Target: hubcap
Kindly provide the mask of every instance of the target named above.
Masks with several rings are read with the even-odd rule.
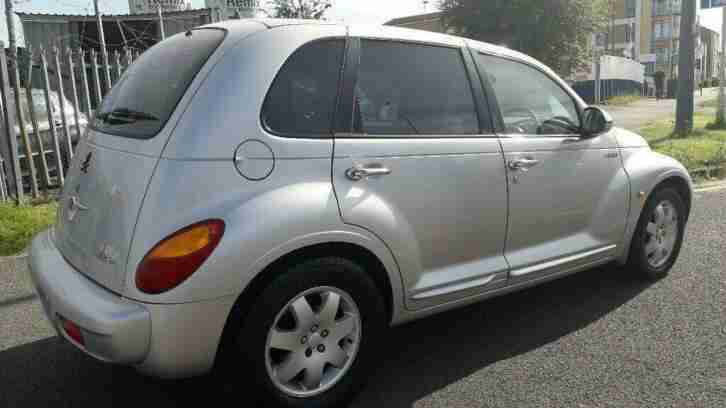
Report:
[[[305,291],[294,298],[278,313],[273,324],[268,333],[265,352],[268,375],[277,388],[288,395],[299,397],[309,397],[322,393],[336,384],[346,373],[354,361],[360,344],[361,334],[361,319],[357,306],[353,300],[345,291],[331,287],[317,287]]]
[[[651,267],[658,268],[667,262],[674,249],[679,231],[677,210],[671,202],[666,200],[658,204],[652,213],[646,228],[644,251],[648,262]]]

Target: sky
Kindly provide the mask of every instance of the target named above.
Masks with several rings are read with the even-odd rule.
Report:
[[[332,0],[333,6],[325,16],[333,20],[347,22],[380,24],[397,17],[423,13],[424,9],[423,0]],[[44,13],[93,14],[93,0],[13,0],[17,11]],[[699,10],[701,24],[716,31],[721,33],[721,10],[717,9]],[[128,0],[98,0],[101,12],[105,14],[123,14],[128,12]],[[194,8],[204,8],[204,0],[191,0]],[[430,0],[426,11],[432,12],[439,0]],[[0,4],[0,9],[4,10],[4,6]],[[2,27],[4,32],[4,23]]]

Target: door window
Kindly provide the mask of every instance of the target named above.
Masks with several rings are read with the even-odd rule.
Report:
[[[479,133],[479,126],[471,88],[460,50],[451,48],[373,40],[363,40],[361,46],[361,60],[355,94],[354,130],[358,133],[373,135],[464,135]]]
[[[288,60],[278,74],[266,98],[262,111],[262,119],[265,126],[275,133],[293,136],[330,136],[332,123],[345,44],[343,39],[317,41],[306,45],[296,51]]]
[[[525,64],[505,59],[481,54],[476,57],[481,70],[487,71],[481,74],[487,78],[494,90],[498,101],[507,134],[538,135],[552,135],[575,134],[579,133],[580,123],[577,107],[572,97],[564,91],[562,87],[542,72]]]

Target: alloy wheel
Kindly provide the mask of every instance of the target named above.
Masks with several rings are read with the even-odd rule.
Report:
[[[644,251],[648,264],[654,268],[659,268],[665,264],[674,250],[679,232],[678,215],[675,205],[669,201],[666,200],[659,203],[654,209],[646,226]]]
[[[361,335],[361,318],[357,306],[350,295],[341,289],[330,287],[316,287],[300,293],[285,305],[277,315],[268,333],[265,350],[265,359],[267,372],[274,385],[281,391],[294,397],[308,397],[317,395],[331,388],[344,377],[354,361],[360,345]]]

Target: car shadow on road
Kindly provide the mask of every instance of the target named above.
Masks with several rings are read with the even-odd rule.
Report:
[[[636,296],[648,287],[649,283],[636,279],[631,271],[610,266],[591,270],[537,287],[438,315],[393,329],[387,334],[379,368],[352,406],[357,407],[410,407],[418,400],[496,362],[531,351],[590,325]],[[137,374],[133,369],[103,364],[85,356],[68,344],[54,337],[10,349],[0,353],[0,406],[106,407],[139,404],[158,408],[184,406],[200,397],[208,398],[210,402],[229,397],[253,407],[245,367],[239,367],[239,379],[223,386],[212,376],[176,381],[156,380]]]

